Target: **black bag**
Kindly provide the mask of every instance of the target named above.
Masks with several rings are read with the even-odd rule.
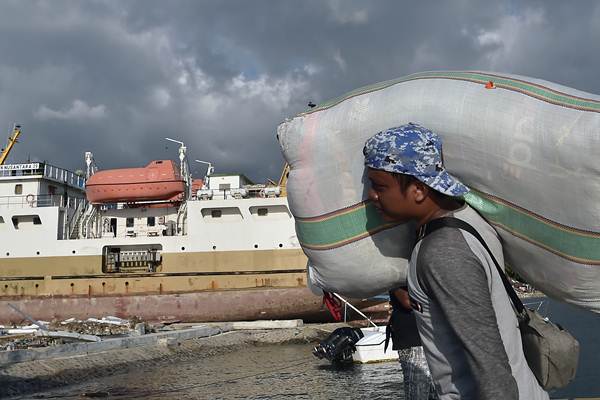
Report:
[[[533,310],[526,309],[514,290],[500,266],[480,234],[470,225],[464,221],[453,217],[444,217],[431,221],[426,225],[424,235],[430,234],[434,231],[443,227],[451,227],[461,229],[470,233],[480,242],[487,251],[494,262],[508,294],[515,308],[521,333],[524,354],[528,364],[542,388],[546,389],[561,388],[565,386],[573,380],[576,374],[579,356],[579,343],[571,334],[560,326],[554,324]]]
[[[400,350],[421,345],[421,341],[416,324],[416,319],[413,311],[405,309],[398,301],[395,297],[393,291],[390,291],[390,302],[392,306],[392,313],[386,327],[386,339],[384,349],[386,352],[391,337],[393,350]]]

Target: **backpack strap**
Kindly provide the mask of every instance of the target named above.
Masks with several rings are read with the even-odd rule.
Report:
[[[505,289],[515,308],[520,322],[524,322],[528,319],[528,315],[523,304],[514,290],[511,284],[487,244],[476,229],[466,222],[460,219],[453,217],[442,217],[428,222],[423,229],[423,238],[435,231],[444,227],[456,228],[468,232],[476,238],[487,251],[494,263],[503,282]]]

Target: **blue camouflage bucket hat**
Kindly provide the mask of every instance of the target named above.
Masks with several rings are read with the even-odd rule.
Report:
[[[439,136],[433,132],[417,124],[409,123],[409,124],[384,130],[369,138],[365,144],[363,151],[366,166],[375,169],[414,176],[418,180],[435,190],[449,196],[458,197],[468,193],[469,189],[456,178],[449,174],[443,165],[442,152],[442,142]]]

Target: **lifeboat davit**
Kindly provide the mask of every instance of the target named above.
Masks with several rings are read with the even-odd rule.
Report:
[[[175,163],[170,160],[156,160],[141,168],[127,168],[98,171],[86,181],[86,198],[93,203],[139,202],[148,201],[179,201],[183,199],[185,184]]]

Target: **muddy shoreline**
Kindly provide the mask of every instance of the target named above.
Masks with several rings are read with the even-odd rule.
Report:
[[[84,354],[66,357],[17,363],[0,368],[0,398],[21,396],[84,382],[117,374],[125,374],[132,370],[165,368],[181,362],[205,360],[215,356],[237,351],[249,346],[266,346],[282,344],[303,344],[316,342],[325,337],[332,331],[343,324],[318,324],[289,329],[251,330],[231,331],[209,337],[167,342],[155,345],[112,350],[93,354]]]

